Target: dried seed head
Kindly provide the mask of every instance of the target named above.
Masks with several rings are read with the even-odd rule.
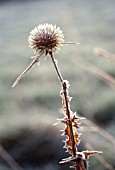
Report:
[[[52,52],[54,52],[59,49],[59,45],[66,44],[80,44],[77,42],[64,42],[64,37],[62,31],[61,32],[60,27],[56,27],[56,25],[49,24],[45,23],[47,24],[42,24],[34,28],[30,33],[30,35],[28,39],[29,45],[31,48],[35,50],[38,54],[39,55],[35,56],[33,60],[29,66],[23,71],[21,75],[17,78],[12,87],[14,87],[25,74],[37,63],[39,64],[39,60],[41,56],[45,53],[45,55],[50,54],[51,58],[52,56]],[[54,59],[51,60],[55,63],[56,66],[56,61],[57,60],[53,61]],[[61,75],[60,78],[61,79],[62,79]],[[62,80],[61,80],[62,82],[64,81]]]
[[[35,50],[35,52],[36,52],[40,53],[44,51],[46,54],[50,52],[50,51],[55,52],[58,48],[59,50],[59,45],[63,43],[64,41],[64,37],[61,30],[60,31],[60,27],[56,27],[56,25],[52,26],[54,25],[50,24],[45,23],[47,24],[42,24],[34,28],[30,33],[30,35],[28,39],[29,45],[31,48]]]

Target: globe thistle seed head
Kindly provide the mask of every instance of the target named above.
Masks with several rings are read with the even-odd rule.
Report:
[[[45,23],[47,24],[42,24],[34,28],[30,33],[30,35],[28,39],[29,44],[29,48],[30,47],[36,51],[34,52],[36,52],[40,53],[44,51],[46,54],[50,52],[50,51],[54,52],[59,49],[59,45],[63,43],[64,41],[64,37],[62,31],[61,32],[60,27],[56,27],[56,25],[52,26],[54,25],[50,24]]]

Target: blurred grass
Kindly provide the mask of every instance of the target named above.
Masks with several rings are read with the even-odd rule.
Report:
[[[33,51],[28,46],[27,39],[32,28],[40,24],[46,22],[54,24],[61,27],[65,37],[65,41],[76,41],[80,42],[80,46],[70,45],[61,47],[61,50],[55,55],[58,60],[59,66],[65,80],[66,78],[70,83],[70,94],[73,98],[71,108],[77,111],[84,116],[94,121],[114,136],[115,136],[114,126],[115,128],[115,88],[112,88],[100,79],[82,69],[79,64],[75,65],[71,62],[77,61],[81,58],[93,64],[114,76],[115,74],[115,63],[108,62],[103,58],[98,57],[94,55],[93,51],[97,46],[113,53],[115,53],[114,47],[115,37],[114,27],[115,27],[115,0],[107,1],[108,0],[100,1],[93,1],[89,0],[83,1],[74,0],[68,1],[70,0],[56,1],[51,0],[47,1],[12,1],[0,4],[0,81],[0,125],[1,137],[8,130],[10,134],[17,129],[18,130],[26,124],[29,128],[29,124],[28,120],[37,115],[43,115],[45,120],[47,114],[55,117],[54,120],[62,116],[58,111],[61,107],[61,100],[59,95],[60,85],[57,78],[52,64],[49,57],[47,60],[41,59],[41,63],[39,67],[35,66],[33,70],[21,80],[17,86],[13,89],[11,87],[15,79],[28,65],[31,61],[30,57],[33,56]],[[47,119],[48,124],[52,124],[51,120]],[[106,159],[111,159],[110,154]]]

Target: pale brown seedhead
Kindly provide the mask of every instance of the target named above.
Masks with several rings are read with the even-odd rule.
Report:
[[[59,45],[61,45],[64,41],[64,37],[62,31],[61,32],[60,27],[56,27],[56,25],[52,26],[54,25],[50,24],[45,23],[47,24],[42,24],[34,28],[30,33],[30,35],[28,39],[29,44],[29,48],[30,47],[35,50],[35,52],[41,53],[43,50],[46,55],[50,52],[52,51],[53,52],[57,51],[59,49]]]
[[[80,44],[77,42],[64,42],[64,37],[62,31],[61,32],[60,27],[56,27],[56,25],[52,26],[54,25],[46,23],[45,24],[41,24],[36,27],[30,32],[30,36],[28,38],[29,47],[31,47],[37,54],[37,56],[35,56],[33,61],[31,63],[22,73],[16,80],[12,86],[13,88],[25,74],[37,63],[39,64],[39,60],[40,58],[43,54],[45,55],[50,54],[48,55],[52,56],[54,52],[58,51],[60,45],[65,44]]]

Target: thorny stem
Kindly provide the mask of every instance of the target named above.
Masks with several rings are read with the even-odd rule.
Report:
[[[53,56],[52,52],[51,51],[50,55],[55,68],[59,79],[62,85],[64,95],[66,107],[67,114],[69,123],[71,137],[72,143],[73,156],[76,156],[76,145],[74,139],[73,131],[72,124],[70,120],[70,112],[67,96],[67,87],[65,82],[64,81],[59,69],[56,61],[54,57]]]
[[[66,83],[63,83],[63,90],[65,99],[66,109],[69,123],[70,128],[70,132],[72,141],[72,145],[73,155],[76,156],[76,144],[75,144],[73,132],[72,123],[70,120],[70,111],[67,98],[67,90]]]

